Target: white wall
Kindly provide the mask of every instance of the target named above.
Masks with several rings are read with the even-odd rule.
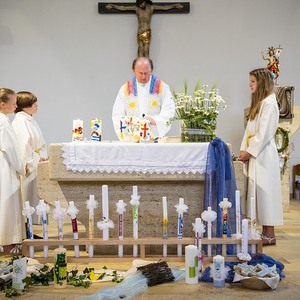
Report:
[[[108,140],[116,139],[111,120],[111,113],[113,102],[120,85],[132,76],[131,65],[137,50],[136,40],[137,22],[136,15],[115,14],[111,15],[98,14],[97,9],[98,0],[0,0],[0,86],[9,87],[15,90],[30,90],[38,96],[39,112],[36,116],[48,143],[71,141],[72,120],[79,118],[84,120],[87,138],[89,134],[88,124],[93,117],[100,117],[103,121],[103,139]],[[268,47],[281,45],[283,49],[280,59],[281,74],[278,81],[280,85],[292,85],[296,87],[295,94],[296,105],[300,105],[299,93],[300,79],[299,73],[300,67],[299,51],[300,45],[300,0],[190,0],[191,12],[187,14],[158,14],[152,16],[152,39],[150,53],[155,65],[154,73],[169,84],[175,91],[181,91],[185,78],[189,81],[191,90],[198,79],[209,85],[216,83],[227,104],[227,109],[220,113],[217,134],[226,142],[232,143],[234,152],[238,153],[239,147],[243,132],[243,110],[249,103],[248,73],[251,69],[266,66],[267,62],[262,60],[260,52]],[[299,133],[294,137],[296,149],[292,154],[295,162],[300,162],[299,154]],[[169,135],[177,134],[179,129],[174,126]],[[130,2],[127,0],[116,0],[116,2]]]

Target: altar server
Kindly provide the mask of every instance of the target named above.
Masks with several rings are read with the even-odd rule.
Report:
[[[11,244],[21,244],[22,239],[26,237],[25,232],[24,219],[22,213],[22,207],[21,190],[19,174],[26,175],[25,166],[22,159],[21,152],[16,135],[12,127],[7,115],[13,113],[16,108],[16,95],[14,91],[6,88],[0,88],[0,248],[6,252],[11,249]]]
[[[167,125],[167,121],[175,115],[175,104],[170,90],[168,85],[152,74],[153,68],[153,64],[151,59],[144,57],[139,57],[134,60],[132,66],[134,77],[123,85],[120,89],[118,93],[113,107],[112,116],[115,132],[120,139],[120,120],[122,116],[133,116],[143,118],[149,120],[150,124],[150,128],[154,137],[163,137],[170,129],[170,125]]]
[[[41,131],[39,126],[32,116],[37,113],[38,108],[36,96],[30,92],[25,91],[17,92],[17,107],[15,111],[16,114],[14,119],[12,125],[16,133],[21,150],[22,156],[28,167],[27,175],[21,178],[23,198],[24,202],[29,201],[30,205],[35,208],[39,203],[39,198],[37,192],[37,167],[39,162],[46,160],[47,156],[46,145]],[[38,216],[33,213],[32,218],[33,224],[38,224]]]
[[[248,206],[248,215],[249,217],[250,199],[252,197],[256,198],[257,212],[257,220],[262,226],[262,237],[263,245],[276,245],[276,240],[274,226],[283,225],[283,216],[281,190],[281,181],[278,152],[275,140],[275,134],[278,127],[279,115],[278,105],[274,91],[274,80],[271,72],[265,68],[260,68],[250,72],[250,80],[249,84],[252,94],[251,106],[247,115],[247,124],[241,146],[239,159],[246,164],[247,168],[248,184],[247,194]]]

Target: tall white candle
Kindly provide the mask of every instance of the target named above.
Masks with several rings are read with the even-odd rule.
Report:
[[[236,206],[236,233],[237,235],[241,234],[241,222],[240,205],[240,191],[238,190],[236,190],[235,198]]]
[[[162,198],[163,204],[163,217],[164,219],[168,219],[168,215],[167,204],[167,198],[165,197]]]
[[[250,213],[251,221],[251,234],[250,232],[251,239],[255,239],[256,235],[256,201],[255,197],[252,196],[250,199],[251,205]],[[251,253],[256,253],[256,246],[255,244],[251,244]]]
[[[106,185],[102,185],[102,211],[103,221],[109,222],[109,212],[108,195],[108,186]],[[109,240],[109,227],[107,226],[106,225],[103,229],[103,240]]]
[[[132,207],[133,219],[133,237],[134,239],[138,239],[138,209],[139,201],[138,203],[139,198],[138,194],[138,190],[137,186],[133,186],[133,191],[131,203]],[[138,245],[134,244],[136,245],[133,245],[133,256],[136,257],[137,257],[138,253]]]
[[[126,204],[123,200],[119,200],[116,204],[118,216],[118,234],[119,240],[123,240],[124,236],[124,229],[123,214],[126,210],[125,208]],[[119,257],[123,257],[123,245],[119,244],[118,247],[118,255]]]
[[[163,207],[163,238],[166,239],[168,238],[167,230],[168,218],[167,203],[167,199],[166,197],[162,197]],[[163,246],[163,256],[166,257],[167,257],[167,246],[165,243]]]
[[[241,216],[240,195],[240,191],[238,190],[237,189],[235,195],[236,213],[236,238],[239,239],[241,238]],[[237,244],[237,253],[240,253],[241,251],[241,245],[239,244]]]
[[[247,253],[248,255],[248,221],[247,219],[243,219],[242,222],[242,253],[246,255]]]

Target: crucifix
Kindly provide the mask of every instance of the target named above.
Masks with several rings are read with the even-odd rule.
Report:
[[[145,57],[149,57],[149,52],[151,37],[151,26],[150,28],[151,18],[153,13],[189,13],[190,9],[190,2],[166,2],[154,3],[149,0],[136,0],[136,3],[98,3],[98,11],[100,14],[115,13],[134,13],[137,15],[138,25],[137,41],[138,43],[138,57],[144,56]]]

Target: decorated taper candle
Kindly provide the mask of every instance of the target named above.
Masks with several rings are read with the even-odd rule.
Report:
[[[139,200],[140,196],[138,196],[138,190],[137,186],[133,186],[133,194],[131,195],[131,199],[130,203],[132,206],[133,225],[133,237],[134,239],[138,239],[138,212]],[[136,257],[137,257],[138,253],[138,245],[133,245],[133,256]]]
[[[102,188],[102,221],[97,222],[97,227],[101,230],[103,230],[103,240],[109,240],[109,228],[114,228],[114,224],[109,218],[109,211],[108,192],[108,187],[107,185],[103,185]]]
[[[63,240],[63,220],[66,216],[66,209],[61,207],[60,201],[58,200],[56,200],[55,203],[55,207],[53,211],[53,218],[57,221],[58,233],[58,238],[59,240]]]
[[[242,222],[242,252],[244,255],[248,254],[248,221],[247,219],[243,219]]]
[[[69,214],[71,218],[72,226],[73,236],[74,240],[78,240],[79,239],[78,234],[78,229],[76,215],[77,215],[79,211],[78,210],[74,204],[74,201],[69,201],[69,206],[67,212]],[[74,247],[75,257],[79,257],[79,245],[74,245]]]
[[[35,211],[35,209],[34,208],[30,206],[29,201],[25,201],[23,210],[22,212],[25,217],[26,217],[27,222],[27,238],[32,240],[33,238],[33,230],[32,219],[32,215]],[[34,247],[32,246],[29,247],[30,257],[33,258],[34,256]]]
[[[167,239],[168,237],[167,229],[168,221],[168,216],[167,203],[167,199],[166,197],[162,197],[163,209],[163,239]],[[165,243],[163,246],[163,256],[166,257],[167,257],[167,246]]]
[[[236,239],[240,239],[241,237],[241,214],[240,197],[240,191],[238,190],[236,190],[235,195],[235,201],[236,207],[235,205],[236,211]],[[240,253],[241,249],[240,244],[237,244],[237,253]]]
[[[211,240],[212,238],[212,233],[211,229],[212,225],[212,222],[216,220],[217,216],[217,213],[211,209],[211,206],[208,206],[207,210],[203,211],[201,215],[202,219],[207,222],[207,236],[208,240]],[[207,255],[210,256],[211,256],[211,245],[209,244],[207,248]]]
[[[92,240],[94,239],[94,221],[95,223],[94,216],[94,210],[98,207],[98,203],[95,199],[94,195],[89,195],[89,199],[86,201],[87,207],[87,208],[89,211],[89,239]],[[94,252],[93,249],[93,245],[89,245],[89,257],[93,257]]]
[[[198,258],[198,266],[197,271],[198,273],[201,269],[202,265],[202,239],[201,241],[204,231],[205,233],[205,227],[203,223],[202,222],[201,218],[196,218],[195,221],[196,222],[192,224],[193,226],[193,230],[195,233],[195,244],[197,248]]]
[[[177,237],[179,240],[183,238],[183,221],[184,213],[186,213],[188,208],[189,207],[185,204],[184,203],[184,198],[179,198],[179,202],[175,207],[178,214],[178,222],[177,233]],[[177,247],[177,254],[179,257],[182,256],[182,244],[178,244]]]
[[[41,199],[40,198],[39,203],[36,208],[36,214],[39,216],[41,216],[43,229],[43,238],[44,240],[48,240],[48,231],[47,216],[47,212],[48,214],[50,210],[50,206],[49,205],[45,203],[43,199]],[[44,252],[44,258],[48,258],[48,247],[46,244],[43,248]]]
[[[256,237],[256,200],[254,196],[250,197],[250,215],[251,225],[251,229],[250,233],[251,239],[255,239]],[[255,244],[251,244],[251,253],[256,253],[256,246]]]
[[[228,230],[228,208],[232,207],[231,206],[231,202],[228,201],[228,198],[223,198],[223,201],[220,202],[219,205],[222,209],[222,220],[223,238],[225,239],[227,238]],[[223,257],[224,256],[226,256],[227,249],[227,245],[223,245],[222,250]]]
[[[127,205],[123,200],[119,200],[116,204],[117,209],[116,210],[118,214],[118,236],[119,240],[123,240],[124,236],[124,228],[123,215],[126,210],[125,206]],[[118,245],[118,255],[119,257],[123,257],[123,245]]]
[[[109,212],[108,195],[108,187],[107,185],[103,185],[102,188],[102,207],[103,221],[108,221],[109,219]],[[105,228],[103,228],[103,240],[108,240],[109,238],[109,228],[107,227]]]

